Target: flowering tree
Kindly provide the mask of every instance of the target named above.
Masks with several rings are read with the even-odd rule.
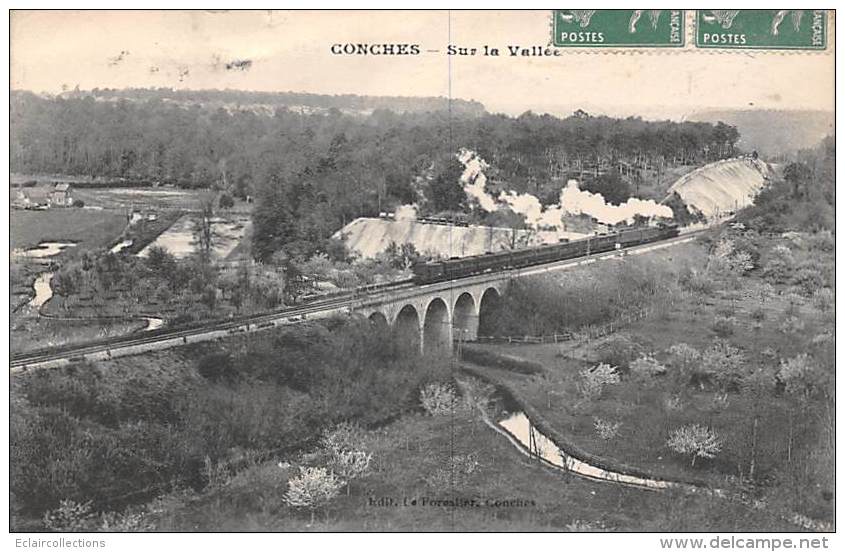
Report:
[[[597,434],[602,440],[610,440],[614,438],[618,435],[618,431],[621,425],[621,422],[613,422],[596,417],[594,420],[594,427]]]
[[[697,458],[713,458],[720,451],[722,445],[717,435],[713,430],[697,424],[690,424],[677,429],[672,432],[667,442],[667,446],[676,453],[684,455],[691,455],[692,458],[691,465],[693,467]]]
[[[334,454],[330,464],[332,468],[346,483],[346,491],[347,497],[350,493],[350,487],[351,481],[368,473],[373,454],[362,451],[348,450],[340,450]]]
[[[288,489],[284,497],[285,502],[290,506],[296,508],[308,508],[311,513],[311,525],[314,521],[314,513],[319,509],[325,506],[338,495],[343,483],[335,474],[322,467],[309,467],[301,466],[299,475],[288,481]]]
[[[793,358],[781,361],[780,369],[778,371],[777,376],[780,381],[784,383],[786,392],[790,394],[803,398],[808,398],[818,390],[824,388],[824,375],[808,354],[800,354]]]
[[[606,386],[619,383],[620,379],[615,367],[605,363],[601,363],[592,368],[585,368],[579,372],[580,380],[578,383],[578,389],[585,398],[590,399],[596,399],[600,397],[603,391]]]
[[[666,372],[666,367],[650,355],[643,355],[631,363],[629,367],[632,374],[638,379],[644,382],[650,382],[655,376],[663,374]]]
[[[342,422],[330,430],[325,431],[320,442],[325,449],[331,452],[337,451],[362,450],[362,443],[364,435],[364,431],[358,424],[349,422]]]

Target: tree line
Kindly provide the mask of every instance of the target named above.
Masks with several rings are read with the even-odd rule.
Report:
[[[454,157],[460,147],[474,149],[491,165],[487,178],[493,194],[498,188],[533,193],[546,203],[554,201],[565,179],[633,181],[677,165],[699,164],[734,155],[739,134],[734,127],[722,124],[621,119],[591,115],[580,110],[565,118],[527,112],[517,117],[487,113],[468,103],[455,100],[451,104],[420,99],[418,110],[400,112],[392,102],[375,103],[372,112],[351,114],[333,106],[319,111],[309,111],[278,104],[269,113],[243,106],[245,100],[265,98],[259,93],[223,91],[179,92],[159,90],[74,92],[52,98],[15,90],[11,95],[11,130],[10,163],[13,172],[88,175],[189,187],[225,189],[235,197],[255,196],[255,253],[263,259],[282,249],[295,256],[321,246],[330,234],[357,216],[371,216],[405,203],[418,203],[424,212],[465,209],[466,198],[457,179],[463,169]],[[271,94],[268,100],[291,104],[307,100],[294,95]]]

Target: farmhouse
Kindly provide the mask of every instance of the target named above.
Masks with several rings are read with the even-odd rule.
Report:
[[[72,206],[73,200],[71,192],[72,192],[71,185],[67,183],[57,183],[51,192],[50,195],[52,205],[65,207]]]
[[[50,194],[49,190],[33,188],[34,189],[21,189],[17,191],[14,203],[17,206],[28,209],[47,209],[50,205]]]
[[[27,209],[45,209],[53,206],[68,207],[73,205],[72,190],[70,184],[62,183],[58,183],[52,189],[38,188],[24,188],[17,190],[13,205]]]

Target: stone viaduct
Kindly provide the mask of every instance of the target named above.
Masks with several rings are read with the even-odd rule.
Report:
[[[454,341],[473,341],[477,339],[479,328],[488,324],[497,303],[504,292],[507,280],[500,277],[495,279],[489,277],[484,279],[470,278],[456,282],[448,282],[412,288],[364,301],[352,311],[365,316],[374,324],[392,328],[399,338],[399,342],[407,344],[408,348],[422,351],[441,352],[451,351]]]

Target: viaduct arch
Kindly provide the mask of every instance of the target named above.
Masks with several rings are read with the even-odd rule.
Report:
[[[377,303],[359,307],[354,310],[367,317],[374,326],[388,327],[406,352],[423,352],[446,353],[451,352],[455,341],[474,341],[478,338],[479,332],[491,327],[490,321],[496,312],[495,308],[507,282],[499,281],[468,285],[464,287],[420,292],[413,295],[383,300]]]

